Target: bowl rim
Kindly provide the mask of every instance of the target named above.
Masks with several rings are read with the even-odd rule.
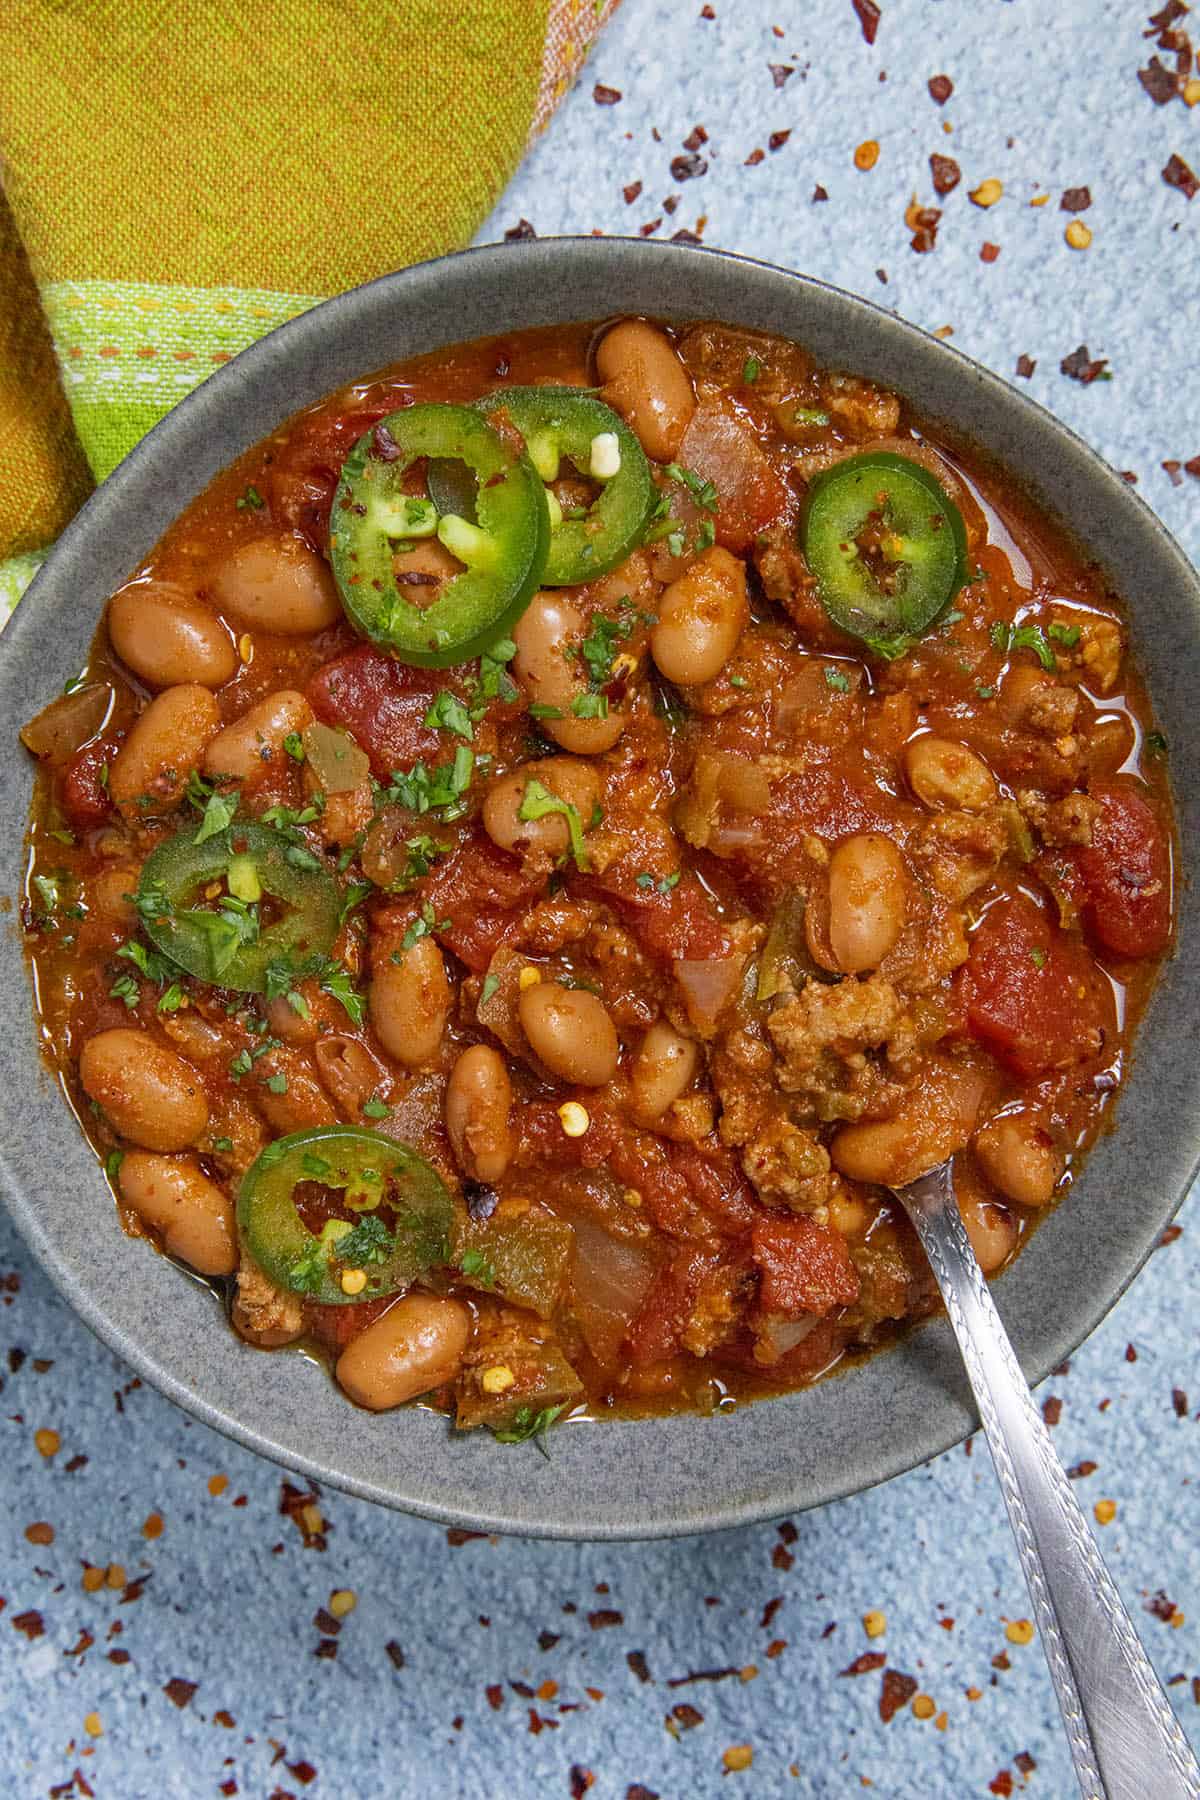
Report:
[[[402,320],[408,301],[438,303],[436,289],[473,294],[521,269],[571,293],[573,276],[584,282],[623,273],[647,285],[680,280],[691,292],[732,294],[737,280],[769,289],[783,311],[794,305],[798,320],[791,335],[803,343],[805,303],[844,317],[848,329],[845,365],[858,373],[873,354],[871,333],[888,353],[957,370],[955,378],[1003,423],[1064,450],[1082,492],[1102,494],[1131,539],[1139,537],[1171,593],[1182,598],[1179,627],[1185,645],[1200,646],[1200,582],[1160,519],[1069,427],[990,370],[874,303],[826,282],[728,251],[635,239],[568,236],[474,247],[386,275],[320,303],[246,348],[181,400],[96,490],[63,533],[0,637],[0,707],[13,719],[12,693],[38,656],[34,642],[43,629],[42,613],[66,605],[64,592],[91,538],[177,462],[214,414],[245,410],[245,395],[256,391],[259,404],[288,365],[313,357],[341,321],[394,305]],[[454,1492],[453,1473],[464,1466],[460,1446],[444,1460],[452,1473],[444,1493],[411,1489],[331,1464],[293,1433],[291,1439],[247,1422],[189,1367],[171,1367],[147,1343],[127,1303],[97,1288],[91,1264],[67,1253],[55,1217],[37,1205],[36,1160],[20,1142],[32,1096],[28,1065],[30,990],[26,981],[5,999],[14,1026],[0,1050],[0,1188],[19,1231],[61,1295],[95,1335],[160,1392],[208,1425],[287,1469],[355,1495],[453,1526],[546,1538],[636,1540],[731,1528],[798,1511],[864,1490],[944,1451],[976,1427],[976,1416],[945,1319],[936,1319],[904,1335],[897,1346],[843,1376],[736,1413],[717,1430],[749,1443],[745,1422],[774,1419],[780,1427],[829,1408],[808,1399],[865,1382],[868,1370],[913,1365],[916,1439],[877,1428],[867,1465],[828,1469],[690,1504],[677,1497],[689,1489],[687,1468],[674,1472],[675,1506],[657,1512],[655,1493],[640,1488],[623,1505],[592,1513],[565,1505],[546,1517],[513,1495],[470,1503]],[[1143,1204],[1138,1231],[1107,1247],[1109,1278],[1063,1319],[1044,1316],[1013,1336],[1026,1373],[1036,1383],[1092,1332],[1138,1273],[1183,1199],[1200,1163],[1200,1106],[1174,1113],[1175,1132],[1156,1141],[1156,1155],[1171,1164],[1163,1201]],[[715,1425],[688,1414],[672,1419],[607,1423],[603,1434],[613,1445],[600,1462],[623,1460],[617,1439],[660,1432],[669,1460],[695,1464],[696,1445],[685,1439]],[[62,1106],[63,1090],[43,1068],[41,1085],[98,1174],[93,1153]],[[722,317],[716,306],[631,307],[667,318]],[[1036,1244],[999,1283],[1000,1306],[1022,1289],[1021,1270],[1036,1252]],[[1054,1239],[1079,1196],[1071,1195],[1042,1226],[1036,1237]],[[1181,1097],[1200,1101],[1200,1071],[1175,1083]],[[1101,1140],[1088,1159],[1089,1170],[1123,1139],[1123,1132]],[[0,985],[11,989],[12,946],[0,946]],[[569,1480],[578,1462],[573,1429],[557,1434],[568,1443]],[[857,326],[868,332],[868,353],[849,347]],[[463,332],[433,336],[428,348],[464,341]],[[281,399],[276,423],[302,409]],[[1139,1065],[1152,1018],[1145,1017],[1139,1036]],[[155,1259],[175,1282],[181,1273],[164,1258]],[[194,497],[211,477],[205,479],[179,490]],[[605,313],[558,312],[562,321]],[[93,1182],[115,1219],[107,1187]],[[28,787],[21,779],[19,806],[24,814]],[[1083,533],[1060,516],[1068,531]]]

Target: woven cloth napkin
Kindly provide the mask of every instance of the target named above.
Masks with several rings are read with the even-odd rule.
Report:
[[[328,295],[468,242],[570,84],[616,0],[154,0],[0,0],[0,624],[36,569],[46,548],[92,489],[181,396],[258,337]]]

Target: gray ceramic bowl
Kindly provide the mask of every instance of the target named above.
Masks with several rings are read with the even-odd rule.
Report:
[[[635,1538],[687,1533],[768,1518],[837,1498],[907,1469],[953,1443],[977,1423],[946,1322],[931,1322],[890,1353],[814,1389],[724,1416],[570,1427],[554,1434],[550,1462],[529,1448],[501,1448],[486,1433],[456,1438],[436,1415],[411,1411],[373,1417],[351,1409],[319,1367],[296,1355],[253,1352],[228,1330],[209,1292],[121,1232],[111,1197],[56,1084],[40,1065],[18,931],[0,933],[0,1175],[11,1212],[38,1258],[80,1317],[143,1377],[208,1424],[306,1476],[450,1524],[554,1537]],[[16,772],[0,798],[4,894],[18,893],[31,774],[13,755],[16,728],[78,669],[105,600],[212,475],[300,407],[390,361],[475,336],[632,310],[681,320],[708,316],[797,338],[823,362],[848,368],[910,395],[926,413],[989,450],[1090,547],[1130,606],[1137,649],[1170,745],[1187,875],[1199,836],[1200,776],[1192,673],[1200,663],[1200,585],[1151,511],[1073,435],[995,376],[862,300],[788,273],[719,253],[632,241],[566,239],[474,250],[383,279],[316,308],[244,352],[178,406],[112,475],[69,527],[0,640],[0,704]],[[1200,1064],[1191,1053],[1198,1013],[1196,890],[1184,882],[1181,950],[1165,973],[1146,1021],[1118,1132],[1098,1145],[1081,1183],[998,1286],[998,1302],[1028,1376],[1040,1379],[1093,1328],[1138,1270],[1185,1192],[1197,1162]]]

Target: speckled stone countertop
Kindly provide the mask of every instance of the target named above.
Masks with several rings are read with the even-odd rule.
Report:
[[[0,1620],[0,1792],[145,1800],[492,1796],[684,1800],[713,1795],[1033,1796],[1069,1800],[1075,1785],[987,1452],[979,1438],[885,1487],[791,1522],[676,1543],[612,1547],[469,1539],[338,1496],[289,1490],[279,1470],[222,1440],[143,1387],[67,1313],[6,1222],[0,1218],[0,1434],[6,1470]],[[1131,478],[1195,560],[1200,554],[1200,378],[1194,178],[1200,150],[1200,84],[1173,77],[1181,42],[1147,40],[1144,1],[885,0],[861,1],[626,0],[582,78],[482,232],[686,233],[837,282],[940,334],[1032,392]],[[1200,1396],[1195,1320],[1200,1214],[1193,1199],[1127,1297],[1040,1396],[1117,1580],[1187,1729],[1200,1736],[1200,1606],[1195,1473]],[[1200,16],[1169,0],[1158,29],[1200,35]],[[952,157],[962,180],[938,198],[929,156]]]

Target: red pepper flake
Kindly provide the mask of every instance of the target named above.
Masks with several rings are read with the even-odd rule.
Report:
[[[682,229],[673,233],[669,241],[676,243],[683,243],[699,246],[703,241],[698,233],[686,229]]]
[[[1194,1704],[1200,1707],[1200,1676],[1196,1676],[1192,1678],[1191,1691]]]
[[[1064,190],[1060,202],[1060,210],[1070,213],[1078,213],[1086,210],[1092,205],[1092,199],[1089,188],[1085,185]]]
[[[306,1786],[316,1779],[317,1771],[315,1767],[306,1761],[300,1760],[295,1763],[286,1765],[289,1771],[301,1784]]]
[[[766,1603],[763,1609],[759,1626],[763,1629],[769,1629],[783,1603],[783,1596],[775,1596]]]
[[[624,200],[626,204],[633,204],[643,191],[643,185],[640,180],[625,186],[622,190]]]
[[[1023,353],[1018,356],[1016,367],[1016,376],[1026,379],[1031,378],[1036,368],[1036,360]],[[1056,1404],[1061,1405],[1061,1401]]]
[[[885,1670],[882,1678],[879,1711],[881,1719],[885,1724],[890,1722],[897,1712],[907,1704],[917,1690],[918,1684],[915,1678],[898,1670],[889,1668]]]
[[[522,241],[536,238],[537,234],[535,229],[531,222],[522,217],[518,221],[516,225],[505,231],[504,236],[505,241]]]
[[[942,213],[939,208],[910,205],[906,212],[906,222],[913,233],[909,245],[916,254],[925,254],[932,252],[936,245],[937,233]]]
[[[837,1621],[829,1621],[823,1629],[821,1635],[822,1642],[834,1634],[837,1628]]]
[[[980,254],[980,260],[987,264],[991,264],[996,261],[1000,253],[1000,246],[990,242],[985,242],[981,245]]]
[[[772,1566],[783,1573],[791,1570],[795,1562],[795,1557],[781,1544],[777,1544],[773,1549],[771,1558]]]
[[[590,1628],[594,1630],[623,1625],[624,1620],[622,1612],[612,1609],[601,1609],[588,1613],[587,1620]]]
[[[574,1763],[569,1770],[569,1789],[571,1800],[583,1800],[583,1796],[591,1789],[595,1781],[594,1772]]]
[[[1128,1342],[1126,1348],[1124,1355],[1127,1363],[1136,1363],[1138,1359],[1137,1351],[1132,1342]]]
[[[131,1653],[122,1648],[115,1648],[107,1652],[107,1659],[116,1666],[125,1665],[131,1661]]]
[[[632,1783],[626,1788],[625,1800],[660,1800],[659,1794],[640,1783]]]
[[[1156,1248],[1165,1248],[1176,1242],[1183,1234],[1183,1227],[1177,1224],[1172,1224],[1167,1227],[1159,1238]],[[1200,458],[1196,459],[1200,463]]]
[[[779,1656],[787,1647],[787,1641],[782,1639],[774,1639],[768,1645],[765,1652],[766,1657],[773,1660]]]
[[[1164,1590],[1160,1589],[1148,1600],[1144,1604],[1145,1610],[1158,1619],[1169,1624],[1175,1616],[1178,1609],[1175,1604],[1167,1595]]]
[[[811,201],[814,204],[829,201],[829,195],[826,189],[818,183],[814,188]]]
[[[732,1665],[724,1667],[689,1671],[685,1676],[670,1678],[667,1683],[668,1688],[677,1688],[697,1682],[717,1682],[740,1675],[740,1669]]]
[[[782,89],[790,77],[796,72],[793,65],[767,64],[773,80],[774,88]]]
[[[1085,1459],[1068,1468],[1067,1473],[1069,1479],[1083,1479],[1089,1477],[1096,1471],[1098,1464],[1093,1460]]]
[[[855,1677],[872,1672],[883,1667],[886,1662],[886,1654],[881,1652],[863,1652],[846,1667],[838,1672],[840,1677]]]
[[[622,98],[622,91],[600,83],[596,83],[593,89],[593,101],[600,106],[612,106],[620,102]]]
[[[534,1690],[528,1683],[516,1679],[508,1681],[510,1688],[520,1697],[528,1700],[535,1697]]]
[[[704,1714],[694,1706],[685,1702],[680,1702],[672,1707],[670,1716],[674,1718],[683,1730],[692,1730],[704,1722]]]
[[[96,1642],[93,1634],[83,1627],[74,1646],[62,1653],[68,1657],[81,1656]]]
[[[486,1533],[460,1528],[448,1528],[446,1532],[447,1543],[451,1547],[461,1547],[471,1541],[486,1538]]]
[[[784,1543],[790,1546],[796,1543],[799,1535],[798,1529],[792,1520],[785,1520],[777,1526],[777,1534]]]
[[[405,1656],[402,1648],[397,1640],[388,1640],[385,1645],[385,1651],[394,1669],[400,1670],[405,1667]]]
[[[662,203],[664,211],[669,215],[673,215],[677,209],[679,204],[679,196],[671,195],[664,199]]]
[[[528,1729],[531,1734],[538,1735],[544,1729],[558,1729],[560,1721],[537,1714],[535,1709],[531,1707],[528,1709],[529,1723]]]
[[[197,1683],[178,1678],[173,1678],[164,1685],[162,1690],[177,1708],[184,1709],[188,1706],[198,1687]]]
[[[33,1641],[43,1635],[45,1631],[44,1621],[40,1612],[33,1608],[13,1617],[12,1622],[13,1628],[24,1635],[29,1641]]]
[[[641,1683],[648,1684],[652,1682],[653,1678],[644,1652],[640,1650],[627,1651],[626,1658],[627,1666]]]
[[[8,1362],[10,1371],[15,1374],[20,1370],[27,1358],[27,1353],[23,1348],[15,1346],[8,1351]]]
[[[213,1722],[226,1729],[236,1729],[236,1723],[234,1716],[225,1709],[220,1709],[213,1713]]]
[[[485,1694],[489,1705],[492,1710],[497,1712],[502,1709],[504,1702],[504,1695],[502,1685],[497,1683],[488,1685],[485,1689]]]
[[[760,147],[756,147],[745,160],[743,166],[754,167],[762,163],[765,159],[765,151]]]
[[[683,148],[688,151],[698,151],[708,140],[708,134],[703,124],[697,124],[688,135],[682,141]]]
[[[927,84],[931,98],[939,105],[944,105],[954,91],[954,86],[950,77],[943,73],[930,77]]]
[[[852,0],[852,4],[859,21],[864,39],[868,45],[873,45],[876,39],[882,11],[875,0]]]
[[[341,1621],[328,1612],[325,1608],[320,1608],[314,1615],[313,1624],[321,1635],[337,1636],[341,1629]]]
[[[337,1639],[332,1638],[322,1638],[314,1650],[314,1656],[320,1660],[335,1660],[337,1655],[338,1647]]]
[[[1038,1766],[1033,1756],[1028,1751],[1021,1751],[1014,1756],[1014,1763],[1021,1774],[1027,1777],[1034,1772]]]
[[[703,20],[708,21],[715,21],[716,15],[714,8],[710,4],[705,4],[701,9],[699,17]]]
[[[678,155],[671,160],[670,169],[673,180],[680,183],[701,177],[707,172],[708,164],[706,159],[697,153]]]
[[[771,133],[768,139],[768,148],[772,153],[776,152],[786,144],[791,135],[791,128],[783,130],[779,130]]]
[[[961,168],[955,159],[935,152],[931,154],[929,159],[934,189],[939,196],[943,196],[954,190],[961,182]]]
[[[1001,1769],[989,1784],[989,1792],[1002,1800],[1006,1800],[1013,1794],[1013,1779],[1010,1771],[1006,1769]]]
[[[1151,56],[1147,68],[1137,70],[1138,80],[1153,102],[1159,106],[1167,104],[1181,92],[1181,83],[1178,75],[1164,67],[1157,56]]]
[[[1182,192],[1189,202],[1200,189],[1200,181],[1186,162],[1179,155],[1172,153],[1162,171],[1162,178],[1167,185]]]
[[[1082,344],[1060,362],[1060,369],[1063,374],[1085,385],[1089,385],[1098,379],[1107,378],[1108,358],[1091,359],[1086,344]]]
[[[651,221],[646,223],[639,227],[639,236],[646,238],[654,234],[663,225],[661,216]]]
[[[540,1650],[547,1652],[555,1647],[561,1639],[561,1634],[555,1634],[543,1629],[538,1635],[538,1645]]]
[[[943,1617],[937,1621],[939,1626],[948,1632],[953,1631],[955,1624],[955,1619],[952,1617]]]

